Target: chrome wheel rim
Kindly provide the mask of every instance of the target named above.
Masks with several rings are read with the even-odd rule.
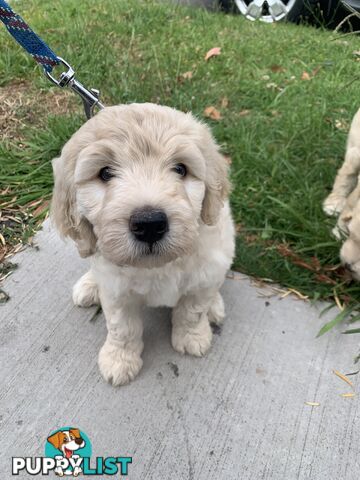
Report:
[[[295,4],[297,0],[234,0],[241,13],[247,18],[252,21],[259,20],[269,23],[280,21],[287,16]]]

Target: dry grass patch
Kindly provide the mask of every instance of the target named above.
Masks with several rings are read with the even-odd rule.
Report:
[[[56,87],[47,89],[38,89],[28,81],[16,81],[0,88],[0,141],[11,140],[20,141],[25,138],[25,129],[31,125],[35,127],[45,125],[47,120],[48,115],[65,115],[76,111],[79,107],[78,102],[74,101],[74,94],[68,90],[62,89]]]

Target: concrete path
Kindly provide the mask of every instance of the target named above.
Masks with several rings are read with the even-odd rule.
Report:
[[[352,389],[332,373],[332,368],[345,373],[357,370],[352,361],[358,350],[357,335],[341,335],[336,330],[316,340],[315,335],[326,318],[318,319],[319,309],[293,298],[263,297],[271,293],[270,289],[260,290],[241,274],[227,280],[223,288],[228,317],[222,329],[214,338],[213,348],[206,358],[198,359],[178,355],[170,346],[169,311],[153,310],[146,314],[144,368],[132,384],[116,389],[104,383],[97,369],[97,353],[106,335],[103,315],[96,316],[96,309],[82,309],[72,306],[71,286],[86,269],[87,262],[80,259],[71,244],[65,245],[46,224],[36,238],[38,249],[29,249],[14,257],[20,268],[4,283],[11,300],[0,308],[0,354],[1,376],[0,407],[0,479],[11,479],[11,456],[43,456],[46,437],[52,430],[68,425],[77,426],[91,438],[94,456],[133,456],[133,463],[129,469],[129,479],[184,480],[327,479],[358,480],[360,475],[360,425],[358,397],[344,398],[339,395]],[[357,392],[359,375],[350,376]],[[321,403],[315,407],[305,405],[307,401]],[[19,478],[35,478],[24,474]]]

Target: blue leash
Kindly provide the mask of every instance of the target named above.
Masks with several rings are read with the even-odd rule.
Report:
[[[8,31],[21,46],[33,57],[35,61],[42,65],[45,70],[50,73],[54,67],[60,63],[56,55],[44,42],[41,38],[34,33],[23,19],[13,11],[10,7],[4,0],[0,0],[0,19],[5,25]]]
[[[89,90],[75,79],[75,73],[71,66],[64,60],[56,55],[48,46],[29,26],[22,17],[15,13],[9,5],[4,0],[0,0],[0,19],[4,24],[8,31],[19,44],[33,57],[36,62],[42,66],[47,77],[59,87],[63,87],[68,86],[81,96],[84,104],[85,111],[87,118],[93,116],[95,106],[101,109],[105,107],[99,102],[99,92],[93,88]],[[61,73],[59,80],[55,79],[51,74],[54,67],[61,64],[67,68],[67,71]]]

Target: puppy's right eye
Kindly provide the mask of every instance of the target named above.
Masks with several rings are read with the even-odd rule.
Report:
[[[101,169],[99,173],[99,177],[102,181],[107,182],[114,176],[110,168],[109,167],[105,167]]]

